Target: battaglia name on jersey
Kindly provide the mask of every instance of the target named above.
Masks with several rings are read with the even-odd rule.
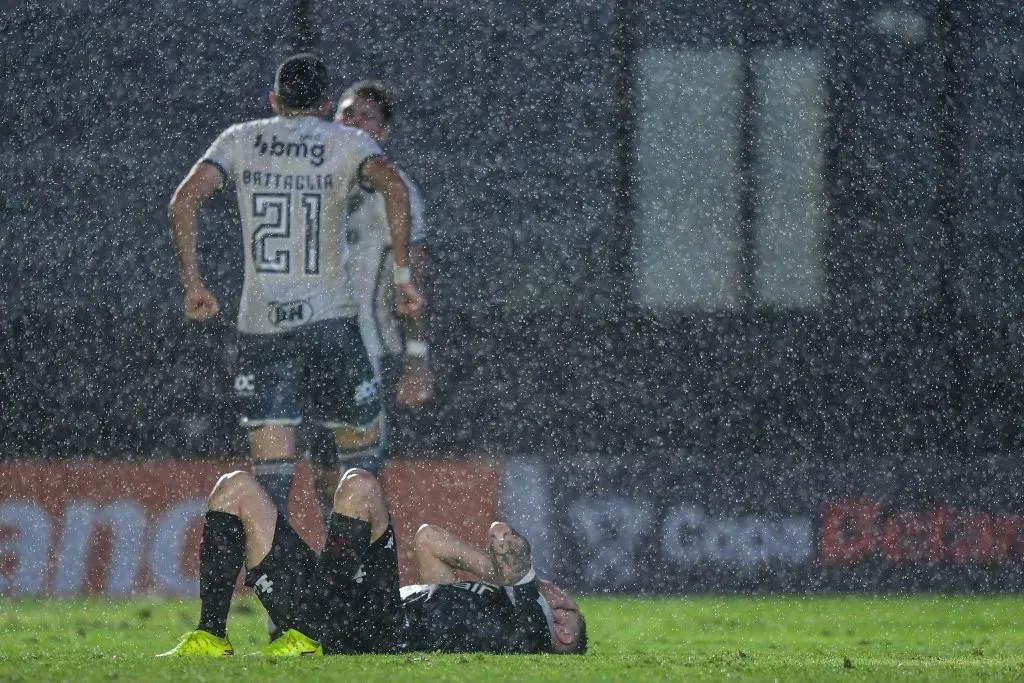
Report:
[[[333,188],[333,176],[329,174],[289,174],[273,173],[258,171],[242,170],[242,184],[272,189],[318,191]]]
[[[311,166],[320,167],[324,162],[325,146],[321,143],[308,144],[304,141],[296,142],[278,140],[276,134],[272,136],[271,141],[265,141],[262,133],[255,138],[254,147],[258,149],[260,155],[282,156],[300,158],[309,158]]]

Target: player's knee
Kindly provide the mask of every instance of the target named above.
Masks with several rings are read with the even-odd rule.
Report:
[[[360,468],[351,468],[342,475],[334,494],[334,509],[341,511],[356,509],[364,509],[368,506],[383,500],[383,492],[375,477],[367,470]]]
[[[239,503],[259,489],[259,484],[250,472],[239,470],[221,475],[208,498],[208,508],[216,510],[222,510]]]
[[[418,528],[413,539],[413,549],[418,552],[436,544],[442,532],[442,528],[429,524],[424,523]]]

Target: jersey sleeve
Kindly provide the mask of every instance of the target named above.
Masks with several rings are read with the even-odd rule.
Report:
[[[209,163],[217,167],[223,176],[226,184],[233,177],[234,167],[236,160],[235,150],[238,130],[236,126],[232,126],[220,134],[209,147],[199,162]]]

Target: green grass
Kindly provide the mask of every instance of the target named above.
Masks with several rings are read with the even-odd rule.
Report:
[[[148,680],[217,682],[286,680],[313,681],[532,681],[536,680],[611,681],[695,680],[868,681],[896,680],[959,681],[1024,679],[1024,597],[917,596],[913,597],[721,597],[637,598],[594,597],[582,599],[591,639],[591,653],[585,657],[407,654],[276,661],[244,656],[214,660],[155,660],[153,654],[171,648],[179,634],[193,628],[198,612],[197,600],[0,600],[0,681],[121,681]],[[240,600],[233,609],[228,631],[239,655],[255,652],[264,641],[261,608],[250,600]]]

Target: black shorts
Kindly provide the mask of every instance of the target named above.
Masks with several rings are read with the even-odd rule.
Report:
[[[377,382],[354,317],[317,322],[285,333],[263,335],[239,334],[237,368],[234,384],[234,392],[242,426],[253,427],[267,425],[297,425],[306,419],[332,429],[343,426],[367,426],[377,419],[381,409]]]
[[[348,583],[342,596],[332,596],[326,599],[319,589],[319,556],[302,539],[285,518],[278,513],[272,546],[266,557],[246,574],[245,585],[256,590],[270,588],[279,604],[284,605],[289,616],[276,625],[286,628],[293,627],[299,615],[317,615],[315,621],[325,623],[324,631],[321,635],[324,652],[330,654],[388,653],[403,651],[406,641],[405,615],[399,590],[398,554],[393,526],[389,524],[385,533],[370,546],[352,581]],[[324,615],[319,607],[328,603],[339,605],[333,613]]]
[[[290,618],[276,625],[282,628],[291,628],[295,626],[295,619],[300,615],[309,614],[314,599],[318,572],[318,555],[305,542],[278,511],[272,546],[266,557],[255,567],[246,571],[245,585],[259,592],[272,590],[276,601],[283,606]]]
[[[387,531],[370,546],[344,600],[344,608],[334,614],[328,615],[322,641],[325,654],[393,653],[406,649],[406,620],[399,589],[398,553],[393,526],[389,525]]]

